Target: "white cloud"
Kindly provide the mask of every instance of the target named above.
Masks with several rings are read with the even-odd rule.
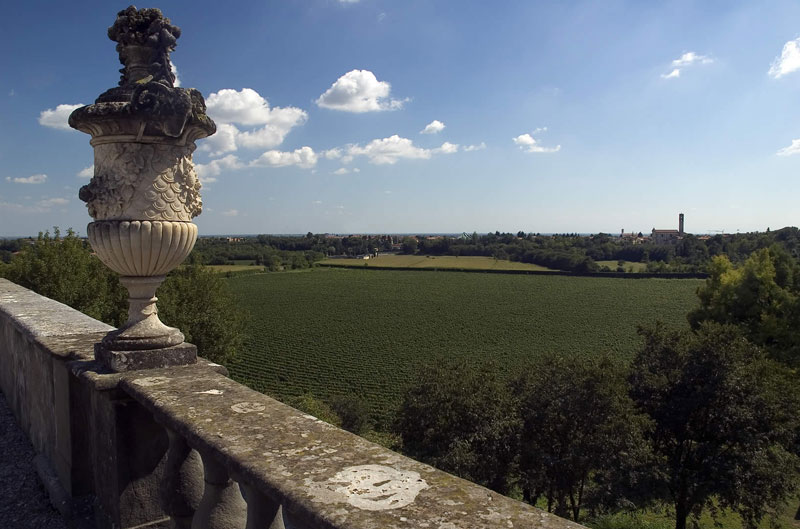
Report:
[[[76,174],[77,177],[82,178],[92,178],[94,174],[94,164],[83,169]]]
[[[513,142],[526,152],[531,153],[549,153],[558,152],[562,145],[558,145],[555,147],[542,147],[535,138],[533,138],[531,134],[526,133],[513,138]],[[547,129],[537,129],[533,131],[533,134]]]
[[[57,197],[55,198],[49,198],[40,200],[37,202],[37,206],[44,209],[48,209],[55,206],[60,206],[69,203],[69,199]]]
[[[800,69],[800,38],[793,40],[789,41],[784,44],[780,57],[776,57],[771,66],[767,74],[776,79]]]
[[[672,61],[672,66],[677,67],[681,67],[686,66],[697,63],[704,64],[710,64],[714,60],[707,56],[697,54],[694,52],[686,52],[680,57]]]
[[[304,124],[309,115],[303,110],[295,107],[270,107],[268,101],[252,89],[245,88],[240,91],[224,89],[211,94],[206,101],[208,113],[218,124],[217,133],[204,142],[200,150],[209,152],[214,156],[244,148],[269,148],[278,146],[283,142],[287,134],[295,127]],[[242,131],[234,123],[247,127],[258,127]]]
[[[230,154],[221,158],[213,160],[206,164],[196,164],[195,169],[202,183],[212,183],[216,181],[215,177],[220,175],[224,171],[232,171],[245,167],[234,154]]]
[[[445,128],[445,125],[442,121],[434,120],[426,126],[420,133],[423,134],[434,134],[440,132]]]
[[[24,184],[41,184],[45,182],[48,178],[46,174],[35,174],[28,177],[6,177],[6,181],[9,182]]]
[[[367,156],[372,164],[394,164],[400,159],[429,159],[431,156],[431,150],[418,147],[409,139],[394,135],[387,138],[373,140],[365,146],[353,145],[349,146],[348,151],[348,155],[352,157],[359,156]]]
[[[178,76],[178,71],[176,66],[174,62],[171,61],[170,64],[171,68],[171,72],[175,77],[174,86],[180,88],[181,84],[180,80]]]
[[[256,159],[252,161],[249,165],[255,167],[280,167],[294,165],[303,168],[311,168],[315,166],[318,160],[318,156],[311,147],[305,146],[290,152],[272,150],[265,152]]]
[[[378,81],[375,75],[370,70],[353,70],[343,75],[333,83],[329,89],[316,99],[316,104],[323,108],[358,113],[400,109],[406,100],[390,99],[391,84],[384,81]]]
[[[459,148],[459,145],[448,142],[444,142],[440,147],[433,150],[436,152],[440,152],[446,154],[451,154],[457,152]]]
[[[334,149],[329,149],[322,152],[321,154],[324,158],[329,159],[340,159],[342,156],[342,149],[338,148],[332,148]]]
[[[351,173],[359,173],[361,169],[357,168],[353,168],[352,170],[344,167],[342,167],[332,172],[332,174],[339,175],[343,175]]]
[[[445,141],[439,148],[427,149],[414,145],[412,140],[395,135],[386,138],[373,140],[363,147],[359,145],[348,145],[347,154],[342,157],[342,161],[347,163],[357,156],[366,156],[372,164],[393,164],[402,159],[429,159],[434,154],[449,154],[457,152],[460,146]]]
[[[469,145],[464,147],[463,149],[465,152],[469,152],[478,150],[482,150],[486,148],[486,143],[484,142],[479,143],[481,144]]]
[[[681,74],[681,70],[686,67],[697,64],[710,64],[714,62],[712,58],[708,56],[698,54],[690,51],[682,54],[679,58],[670,62],[673,68],[668,74],[661,74],[662,79],[672,79],[679,78]]]
[[[82,104],[60,104],[54,109],[48,109],[41,112],[38,120],[39,124],[47,127],[65,130],[72,130],[68,123],[69,115],[76,109],[85,105]]]
[[[776,154],[780,156],[788,156],[796,154],[800,154],[800,139],[794,139],[790,145],[779,150]]]
[[[239,211],[236,209],[231,209],[223,212],[222,213],[223,216],[234,217],[239,215]]]

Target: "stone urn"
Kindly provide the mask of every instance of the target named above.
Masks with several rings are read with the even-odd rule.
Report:
[[[196,241],[198,230],[192,219],[201,213],[200,183],[195,172],[192,157],[196,140],[212,135],[217,128],[207,115],[203,97],[198,90],[175,87],[169,55],[181,33],[158,9],[137,9],[132,6],[120,12],[107,34],[116,44],[122,65],[120,85],[101,94],[93,104],[76,109],[69,118],[69,126],[91,135],[90,143],[94,150],[94,176],[88,185],[82,187],[79,194],[94,221],[87,228],[90,244],[103,263],[121,275],[121,281],[129,293],[129,320],[120,328],[108,334],[96,348],[96,356],[114,370],[119,371],[192,363],[196,361],[196,348],[184,342],[184,336],[178,329],[166,326],[158,318],[155,293],[167,273],[179,265],[190,253]]]

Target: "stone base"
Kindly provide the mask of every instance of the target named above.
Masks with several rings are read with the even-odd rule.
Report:
[[[195,364],[197,360],[197,349],[195,345],[185,342],[178,345],[160,349],[123,351],[113,350],[102,343],[95,344],[95,358],[116,372],[123,372],[136,370],[162,368],[172,366]]]

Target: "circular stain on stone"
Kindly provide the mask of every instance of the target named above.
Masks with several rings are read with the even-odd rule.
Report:
[[[260,403],[250,402],[243,402],[232,405],[231,408],[235,413],[247,413],[263,411],[265,409],[265,405]]]
[[[338,473],[329,480],[333,483],[343,483],[335,491],[346,496],[349,504],[360,509],[373,511],[400,508],[413,503],[420,491],[428,487],[426,481],[422,479],[419,473],[412,471],[402,471],[386,466],[373,464],[348,467]]]

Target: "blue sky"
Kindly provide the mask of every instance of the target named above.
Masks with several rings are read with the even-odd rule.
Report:
[[[642,231],[676,227],[678,212],[685,212],[687,232],[751,231],[797,224],[800,180],[800,2],[568,2],[433,0],[295,0],[224,3],[165,1],[156,6],[184,31],[172,56],[182,86],[200,89],[219,128],[217,136],[199,142],[194,158],[203,182],[204,213],[195,220],[203,234],[332,232],[339,233],[515,231],[554,232]],[[74,3],[29,1],[3,6],[0,89],[0,236],[34,234],[55,225],[83,233],[90,219],[76,193],[88,180],[93,157],[88,136],[64,127],[71,105],[87,104],[118,81],[118,58],[105,30],[128,4],[103,1]]]

